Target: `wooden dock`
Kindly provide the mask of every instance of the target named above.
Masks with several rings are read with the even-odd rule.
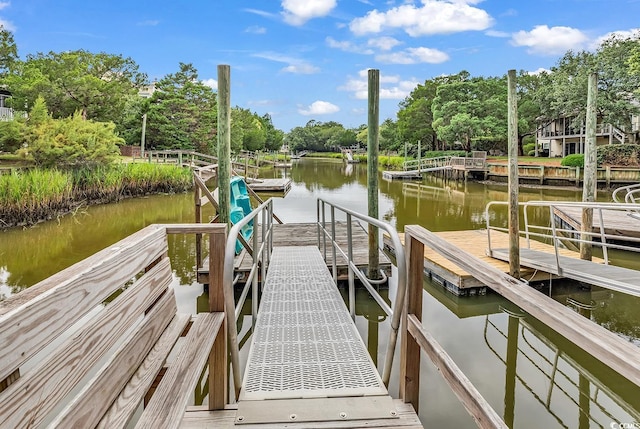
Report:
[[[445,257],[428,247],[424,249],[424,263],[425,271],[434,280],[441,284],[456,295],[482,295],[486,293],[486,285],[469,273]],[[487,230],[467,230],[465,231],[447,231],[434,233],[453,245],[471,254],[487,264],[504,273],[509,273],[509,263],[487,256]],[[545,281],[559,276],[531,268],[521,267],[521,278],[526,279],[530,282]],[[491,231],[492,247],[508,247],[508,234],[497,231]],[[531,240],[531,249],[549,252],[553,252],[553,246]],[[561,250],[561,254],[568,258],[580,258],[578,253],[567,250]],[[384,243],[386,248],[393,252],[390,241],[385,237]],[[521,246],[526,247],[526,241],[521,237]],[[400,239],[404,240],[403,234]]]
[[[291,188],[292,180],[288,178],[282,178],[278,179],[261,179],[253,180],[249,181],[248,185],[253,191],[258,192],[281,192],[288,193]]]
[[[317,225],[313,223],[294,223],[290,224],[273,224],[274,234],[273,241],[275,246],[318,246],[318,238]],[[354,260],[356,265],[361,269],[366,269],[368,265],[368,234],[359,223],[353,221],[352,225]],[[244,250],[235,258],[234,267],[236,274],[240,276],[241,283],[250,272],[252,263],[251,256]],[[347,222],[336,222],[336,241],[343,249],[347,249]],[[339,280],[345,280],[348,274],[347,263],[339,254],[336,260]],[[203,268],[198,269],[198,281],[202,283],[208,283],[208,257],[203,263]],[[391,267],[391,263],[385,252],[379,251],[380,269],[389,272]],[[333,261],[329,241],[327,239],[327,246],[326,265],[331,268]]]

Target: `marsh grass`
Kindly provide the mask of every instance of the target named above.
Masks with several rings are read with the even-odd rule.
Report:
[[[17,225],[29,225],[58,216],[71,211],[80,204],[87,204],[113,202],[125,197],[136,196],[154,193],[184,192],[192,187],[192,175],[190,169],[169,165],[145,164],[113,164],[108,166],[88,167],[71,170],[47,169],[33,169],[17,171],[12,174],[0,176],[0,229]]]

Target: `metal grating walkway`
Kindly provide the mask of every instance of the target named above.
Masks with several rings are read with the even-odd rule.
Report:
[[[274,247],[265,283],[239,402],[269,399],[323,398],[388,395],[387,391],[348,312],[341,296],[317,247],[312,246]]]

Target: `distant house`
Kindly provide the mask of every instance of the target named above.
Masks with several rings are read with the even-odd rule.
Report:
[[[12,120],[14,116],[14,112],[12,108],[7,107],[7,100],[12,96],[11,92],[5,89],[0,88],[0,121],[7,121]]]
[[[150,84],[142,86],[137,94],[141,97],[146,98],[150,98],[156,90],[156,82],[151,82]]]
[[[575,117],[569,116],[552,120],[543,124],[538,130],[536,137],[536,141],[541,149],[543,156],[556,157],[563,157],[572,154],[579,154],[584,153],[585,136],[586,137],[584,124],[578,127],[573,126]],[[640,131],[640,116],[633,116],[631,121],[632,129],[627,132],[610,124],[602,123],[599,117],[596,129],[596,134],[597,138],[596,145],[635,143],[638,141],[638,135]]]

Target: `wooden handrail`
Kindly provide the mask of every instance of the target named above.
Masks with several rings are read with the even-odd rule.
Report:
[[[418,342],[416,326],[410,327],[409,321],[415,325],[420,319],[416,301],[422,301],[423,250],[425,245],[451,261],[533,317],[545,324],[634,384],[640,387],[640,356],[637,352],[637,347],[620,337],[525,284],[500,271],[422,227],[415,225],[405,226],[405,237],[409,270],[403,330],[403,348],[401,356],[401,386],[400,393],[405,402],[410,402],[417,407],[418,384],[413,381],[419,379],[414,375],[419,369],[419,355],[411,345]],[[464,403],[470,413],[474,406],[472,403]],[[473,415],[478,423],[484,417]]]
[[[420,380],[420,358],[421,350],[425,352],[436,367],[442,374],[445,380],[480,428],[507,429],[508,427],[486,400],[482,396],[446,352],[426,330],[421,323],[422,313],[424,254],[424,248],[426,241],[417,232],[421,232],[424,228],[413,226],[407,226],[405,230],[405,242],[408,274],[407,279],[407,289],[402,320],[401,364],[400,371],[400,395],[403,400],[412,404],[415,410],[418,411]],[[413,228],[420,229],[414,232]]]

